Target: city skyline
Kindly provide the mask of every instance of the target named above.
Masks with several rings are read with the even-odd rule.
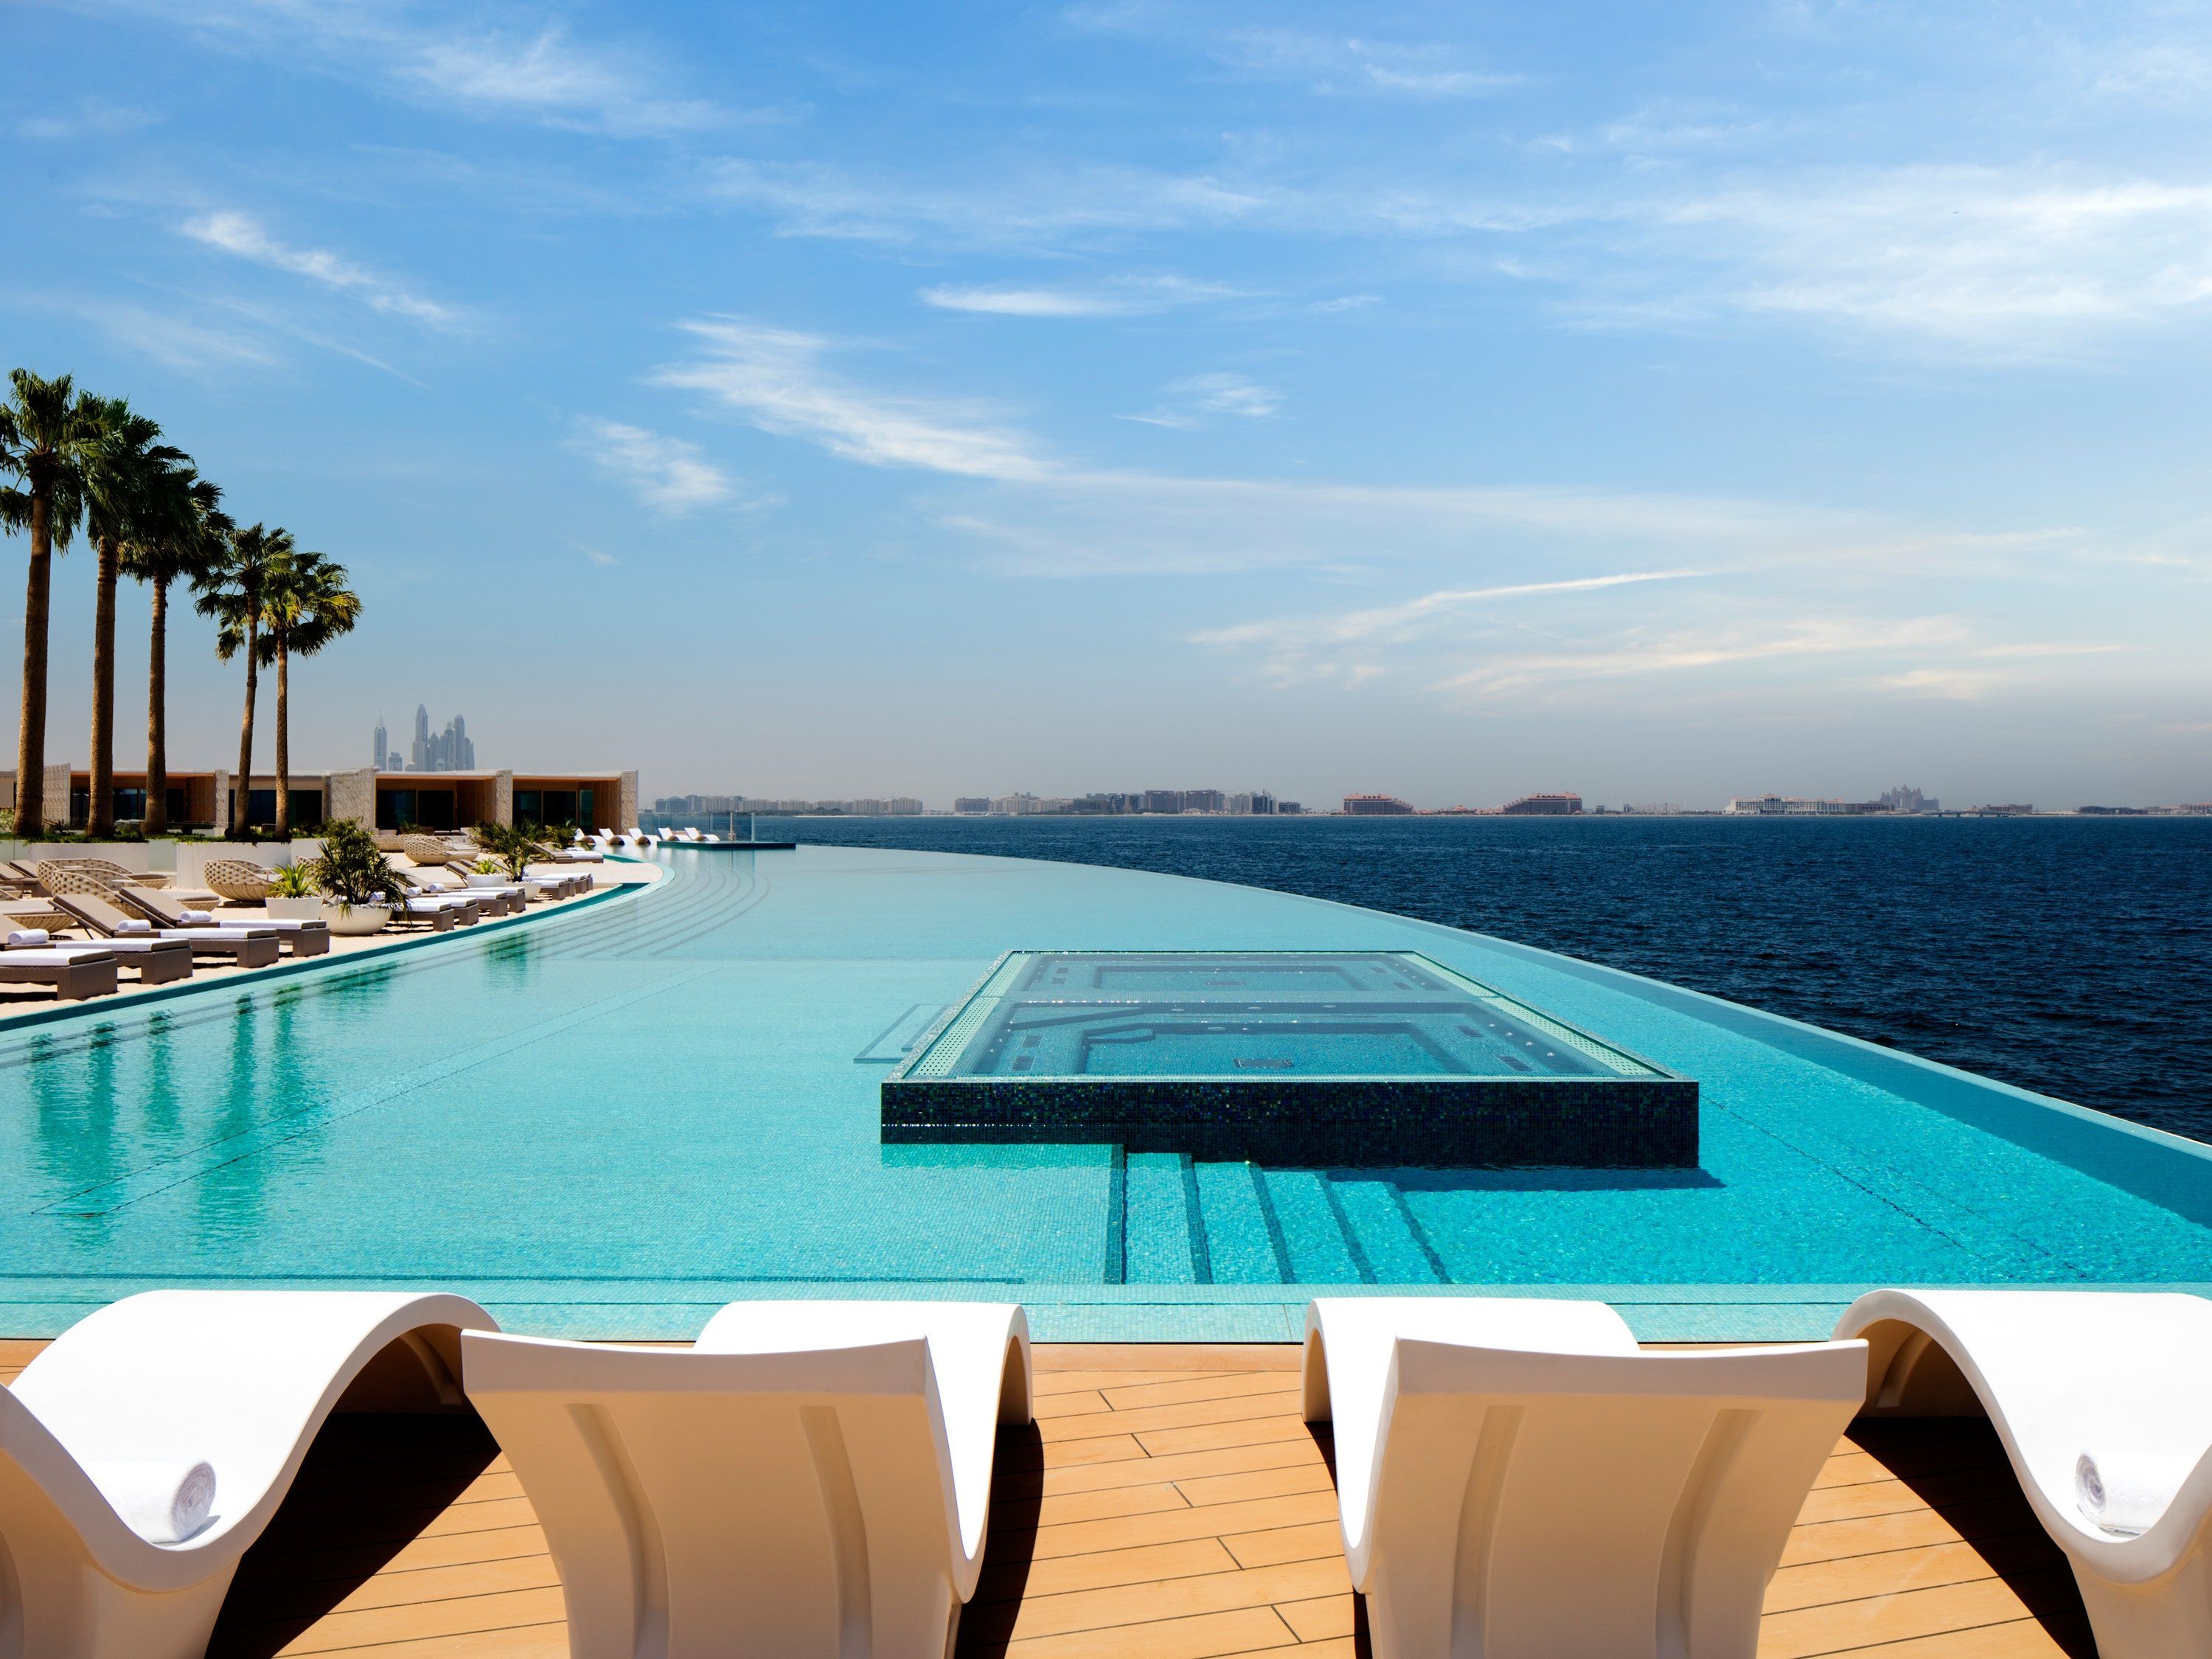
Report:
[[[389,745],[387,729],[380,714],[373,732],[372,745],[374,768],[379,770],[434,773],[474,770],[477,763],[475,746],[468,733],[465,718],[457,714],[450,718],[442,732],[433,732],[427,705],[418,703],[410,748],[403,761],[400,752]]]
[[[2203,504],[2212,229],[2212,26],[2200,11],[1731,5],[1705,9],[1078,4],[974,17],[657,4],[540,16],[496,7],[75,0],[10,13],[16,79],[0,108],[42,256],[0,295],[20,360],[142,405],[255,516],[312,531],[362,588],[362,626],[299,688],[292,741],[303,757],[358,754],[358,718],[393,684],[437,684],[531,763],[619,757],[658,786],[739,775],[799,796],[944,795],[1023,755],[1021,788],[1070,797],[1107,777],[1262,775],[1291,799],[1330,799],[1362,781],[1428,799],[1536,792],[1572,777],[1592,799],[1725,798],[1748,787],[1867,799],[1905,770],[1959,800],[2173,801],[2212,794],[2211,554]],[[228,764],[239,679],[181,616],[169,662],[176,764]],[[93,570],[81,546],[55,566],[55,660],[90,639]],[[89,688],[55,677],[49,751],[83,758]],[[125,585],[117,673],[143,673],[145,592]]]

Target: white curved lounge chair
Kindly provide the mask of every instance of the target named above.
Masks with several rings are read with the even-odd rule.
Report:
[[[769,1659],[943,1659],[981,1565],[997,1424],[1030,1421],[1030,1364],[1025,1316],[1011,1304],[793,1302],[732,1304],[714,1317],[692,1350],[630,1348],[470,1334],[462,1340],[466,1389],[508,1456],[542,1522],[564,1588],[573,1655],[689,1659],[745,1655]]]
[[[459,1406],[458,1330],[496,1328],[477,1304],[456,1296],[376,1292],[160,1291],[128,1297],[91,1314],[40,1353],[0,1396],[0,1559],[10,1606],[0,1645],[25,1659],[196,1659],[204,1651],[240,1557],[267,1527],[323,1421],[355,1384],[348,1405],[380,1410]],[[153,1472],[201,1462],[215,1469],[213,1516],[182,1542],[151,1542],[117,1513],[130,1488]]]
[[[1895,1417],[1986,1415],[1996,1431],[2031,1507],[2071,1563],[2102,1659],[2163,1659],[2212,1653],[2212,1301],[2188,1294],[2049,1291],[1888,1290],[1862,1296],[1841,1316],[1837,1334],[1864,1337],[1871,1351],[1867,1412]],[[2085,1454],[2151,1471],[2164,1507],[2138,1535],[2107,1530],[2083,1510],[2076,1496],[2076,1463]]]
[[[1857,1342],[1680,1352],[1641,1352],[1624,1321],[1604,1304],[1513,1298],[1321,1298],[1309,1306],[1304,1378],[1307,1419],[1334,1418],[1340,1519],[1352,1584],[1364,1595],[1376,1659],[1478,1652],[1486,1659],[1588,1653],[1612,1659],[1753,1659],[1763,1595],[1808,1492],[1863,1395],[1866,1349]]]

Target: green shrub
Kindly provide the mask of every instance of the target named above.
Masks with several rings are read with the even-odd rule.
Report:
[[[402,893],[372,835],[354,819],[335,819],[322,826],[323,854],[307,866],[320,892],[343,907],[396,901]]]
[[[313,896],[320,890],[310,862],[278,866],[274,873],[273,896],[291,898]]]

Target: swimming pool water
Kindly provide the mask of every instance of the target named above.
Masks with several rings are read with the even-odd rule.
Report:
[[[1659,1077],[1651,1066],[1411,952],[1010,952],[906,1069],[911,1075],[954,1077]]]
[[[2212,1165],[2203,1149],[1890,1052],[1671,988],[1469,933],[1272,892],[1089,866],[875,850],[803,848],[794,854],[672,855],[660,887],[485,939],[462,935],[380,961],[0,1034],[0,1325],[23,1335],[58,1330],[95,1304],[155,1284],[441,1284],[479,1297],[514,1328],[574,1334],[687,1335],[731,1297],[826,1292],[1019,1296],[1047,1338],[1287,1336],[1307,1285],[1486,1285],[1540,1294],[1594,1286],[1650,1337],[1815,1334],[1857,1287],[1879,1283],[2212,1282]],[[1073,950],[1414,951],[1701,1082],[1701,1168],[1654,1171],[1267,1169],[1098,1146],[884,1146],[877,1098],[885,1072],[1002,952],[1043,939]]]

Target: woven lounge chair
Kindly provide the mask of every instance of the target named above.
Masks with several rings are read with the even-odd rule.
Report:
[[[203,878],[207,887],[225,901],[238,902],[259,902],[275,891],[276,872],[249,860],[232,859],[210,859],[204,866]]]
[[[66,867],[87,872],[108,884],[127,880],[150,886],[167,888],[173,879],[166,872],[131,870],[111,860],[84,857],[41,860],[36,867],[41,871],[50,865]]]
[[[1306,1419],[1334,1419],[1341,1531],[1353,1586],[1364,1595],[1375,1659],[1468,1653],[1500,1659],[1589,1654],[1613,1659],[1753,1659],[1764,1595],[1808,1492],[1863,1397],[1867,1350],[1857,1342],[1680,1352],[1642,1352],[1620,1316],[1601,1303],[1451,1297],[1318,1299],[1310,1305],[1304,1371]]]
[[[2189,1294],[2057,1291],[1889,1290],[1863,1295],[1840,1318],[1838,1334],[1865,1338],[1872,1347],[1865,1410],[1874,1416],[1987,1416],[2035,1515],[2069,1559],[2102,1659],[2158,1659],[2212,1653],[2212,1300]]]
[[[244,969],[274,964],[281,952],[280,935],[272,928],[263,927],[197,928],[176,930],[159,929],[145,918],[125,912],[112,897],[88,892],[53,893],[53,903],[70,916],[74,924],[109,940],[137,938],[185,939],[196,956],[230,959]]]
[[[116,957],[118,966],[135,969],[140,984],[158,984],[191,978],[193,972],[193,954],[188,942],[155,938],[125,938],[86,942],[51,937],[50,931],[42,927],[9,929],[3,949],[13,953],[30,950],[94,956],[103,953]]]
[[[113,889],[114,896],[170,935],[230,927],[206,913],[191,911],[171,902],[168,896],[125,884]],[[259,918],[246,925],[275,932],[294,957],[318,956],[330,952],[331,936],[327,923],[319,919]]]
[[[563,1587],[573,1653],[609,1659],[838,1658],[942,1659],[981,1567],[997,1425],[1031,1420],[1027,1322],[1020,1308],[1000,1304],[791,1302],[732,1304],[715,1316],[690,1351],[465,1334],[463,1352],[468,1395],[499,1440],[542,1523]]]
[[[456,1296],[404,1293],[168,1290],[134,1296],[90,1314],[36,1357],[0,1397],[0,1557],[9,1565],[6,1652],[21,1659],[196,1659],[204,1653],[240,1556],[263,1533],[295,1480],[313,1440],[332,1410],[459,1410],[458,1333],[497,1328],[480,1306]]]
[[[45,985],[52,988],[58,1000],[75,1000],[113,994],[118,988],[118,958],[112,951],[52,949],[0,950],[0,984]]]

